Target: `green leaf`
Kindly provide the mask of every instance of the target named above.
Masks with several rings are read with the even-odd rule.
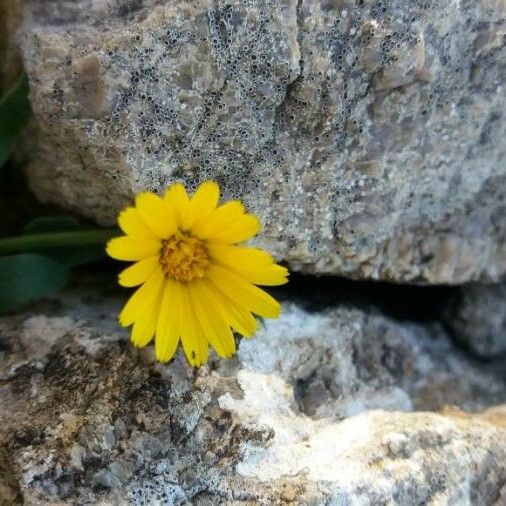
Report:
[[[53,293],[59,290],[67,283],[69,276],[69,269],[53,260],[38,254],[21,254],[9,256],[0,257],[0,313],[11,310],[42,297]]]
[[[33,234],[49,232],[62,231],[74,230],[81,228],[77,222],[73,217],[65,215],[59,215],[55,216],[45,216],[37,218],[28,223],[24,228],[24,234]]]
[[[105,248],[104,246],[90,245],[74,247],[69,247],[54,249],[39,250],[39,252],[46,254],[56,261],[65,266],[70,268],[89,263],[102,259],[106,257]]]
[[[106,257],[105,249],[104,246],[90,245],[83,246],[51,248],[39,249],[35,250],[35,253],[46,256],[69,268],[75,267],[96,261]]]
[[[31,112],[30,103],[28,99],[29,88],[28,84],[28,80],[26,76],[22,76],[11,91],[0,101],[0,169],[5,163],[9,156],[15,141],[18,136],[27,122]]]
[[[34,252],[51,258],[68,267],[74,267],[100,260],[106,256],[105,251],[104,244],[91,244],[93,245],[64,246],[35,249]],[[35,234],[51,232],[60,232],[83,229],[83,228],[73,217],[62,215],[60,216],[48,216],[35,219],[25,226],[24,230],[25,234]]]
[[[27,234],[4,238],[0,238],[0,255],[21,252],[31,251],[51,258],[58,261],[64,266],[72,267],[88,263],[106,257],[105,246],[109,239],[120,234],[117,229],[100,229],[86,230],[76,229],[72,230],[42,231],[43,222],[33,224],[40,232]]]

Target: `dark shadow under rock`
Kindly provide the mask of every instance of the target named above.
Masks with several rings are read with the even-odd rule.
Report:
[[[456,339],[469,349],[473,353],[481,357],[490,359],[502,355],[506,355],[506,283],[493,285],[485,285],[475,284],[465,285],[459,289],[444,307],[444,319]]]

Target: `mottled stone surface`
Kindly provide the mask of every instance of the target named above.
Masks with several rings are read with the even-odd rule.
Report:
[[[455,337],[472,351],[481,357],[488,358],[506,353],[506,284],[488,285],[471,284],[463,286],[455,297],[450,300],[444,312],[445,321],[453,331]]]
[[[15,34],[21,22],[21,6],[19,2],[3,1],[0,1],[0,96],[15,83],[22,71],[21,57],[19,45],[16,40]]]
[[[286,301],[281,319],[267,323],[256,339],[241,342],[238,357],[226,362],[212,359],[209,365],[197,371],[190,370],[179,355],[168,367],[154,363],[152,349],[137,351],[128,343],[126,333],[115,326],[114,319],[121,302],[116,294],[81,287],[22,313],[0,318],[0,502],[34,504],[245,504],[398,504],[403,506],[427,504],[501,505],[506,497],[506,379],[489,367],[481,369],[453,346],[439,326],[399,323],[371,311],[339,308],[311,314]]]
[[[72,2],[24,0],[23,28],[17,33],[32,88],[31,97],[40,128],[39,151],[29,171],[32,187],[41,199],[65,205],[105,223],[112,223],[116,212],[141,188],[160,190],[176,179],[193,187],[202,179],[215,178],[223,185],[225,196],[244,198],[251,210],[259,214],[266,227],[260,240],[295,269],[353,277],[435,283],[455,283],[471,280],[496,280],[506,273],[505,164],[506,53],[504,46],[506,8],[503,1],[480,0],[455,2],[268,0],[239,1],[83,0]]]

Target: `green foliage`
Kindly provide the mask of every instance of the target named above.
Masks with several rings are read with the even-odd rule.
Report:
[[[86,230],[70,216],[50,216],[35,219],[26,226],[23,234],[15,237],[0,238],[0,313],[14,309],[22,305],[54,292],[63,287],[68,280],[71,268],[101,259],[105,256],[104,246],[108,239],[117,234],[117,230]],[[0,101],[0,168],[5,164],[9,157],[15,142],[28,120],[31,112],[30,103],[28,99],[29,88],[27,79],[24,75],[9,92]]]
[[[90,244],[61,246],[38,248],[34,249],[33,252],[44,255],[57,261],[61,264],[68,267],[75,267],[102,259],[105,255],[104,244],[105,238],[97,244]],[[25,234],[38,234],[47,233],[84,230],[75,219],[69,216],[49,216],[35,219],[25,227]]]
[[[59,215],[55,216],[46,216],[35,218],[24,227],[24,234],[35,234],[51,232],[55,232],[73,230],[80,228],[78,222],[73,217],[65,215]]]
[[[0,238],[0,255],[9,255],[0,257],[0,313],[14,309],[39,298],[53,293],[63,287],[68,280],[71,268],[98,260],[105,257],[105,244],[108,239],[118,234],[117,229],[85,229],[70,216],[49,216],[35,219],[25,227],[24,234],[13,237]]]
[[[27,76],[22,76],[12,90],[0,101],[0,169],[5,163],[9,157],[13,146],[16,139],[26,124],[31,112],[30,104],[28,98],[29,89]]]
[[[56,292],[67,283],[70,272],[68,268],[53,260],[44,256],[36,254],[20,254],[10,256],[0,257],[0,312],[8,311],[46,295]]]

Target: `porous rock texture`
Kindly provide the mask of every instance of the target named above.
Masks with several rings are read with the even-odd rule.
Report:
[[[197,504],[375,504],[419,505],[423,504],[502,505],[506,499],[506,378],[491,368],[484,372],[452,346],[439,325],[402,323],[370,311],[341,307],[319,312],[308,312],[293,303],[285,302],[281,319],[267,323],[254,340],[240,342],[238,357],[225,362],[213,358],[208,366],[192,371],[180,355],[168,366],[154,363],[152,349],[137,351],[128,343],[126,333],[113,324],[120,302],[116,295],[85,287],[81,279],[80,286],[22,313],[0,318],[0,502],[7,504]]]
[[[73,2],[16,0],[23,8],[22,27],[16,32],[31,85],[31,98],[39,127],[39,150],[29,170],[31,185],[41,199],[61,204],[108,224],[140,189],[163,190],[170,181],[182,180],[192,188],[200,181],[212,177],[221,183],[226,197],[244,198],[250,209],[259,214],[266,228],[258,243],[266,245],[295,269],[353,277],[429,283],[458,283],[476,279],[495,281],[506,273],[506,143],[506,49],[506,3],[493,0],[463,0],[458,2],[343,0],[219,0],[77,0]]]
[[[487,285],[473,284],[462,286],[457,293],[448,303],[444,311],[444,319],[453,332],[454,336],[476,354],[484,358],[489,358],[506,353],[506,284]]]

